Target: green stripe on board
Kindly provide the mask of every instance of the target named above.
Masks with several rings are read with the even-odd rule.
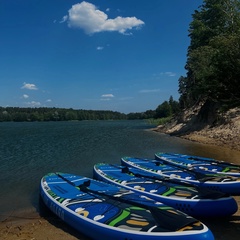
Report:
[[[164,210],[172,210],[173,208],[169,206],[165,206],[163,207],[158,207],[159,209]]]
[[[162,193],[163,196],[167,196],[171,194],[176,191],[176,189],[171,187],[170,188],[167,192],[166,191],[163,195]]]
[[[110,221],[109,226],[116,226],[114,225],[126,218],[130,213],[129,211],[123,210],[122,214],[111,222]]]
[[[227,167],[221,172],[227,172],[231,169]]]

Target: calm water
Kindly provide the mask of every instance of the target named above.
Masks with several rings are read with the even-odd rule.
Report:
[[[120,158],[124,156],[131,156],[153,158],[155,152],[161,151],[168,152],[174,152],[206,156],[237,163],[239,160],[239,152],[228,150],[218,147],[209,146],[192,142],[151,131],[145,131],[153,127],[142,121],[84,121],[78,122],[10,123],[0,123],[0,182],[1,186],[0,191],[0,220],[6,219],[9,216],[16,216],[20,218],[28,212],[38,212],[38,189],[41,177],[49,172],[59,171],[73,173],[91,177],[93,164],[100,162],[115,163],[120,163]]]

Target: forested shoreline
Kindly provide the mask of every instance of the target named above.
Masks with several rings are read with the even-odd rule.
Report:
[[[179,112],[166,125],[159,125],[157,131],[189,139],[198,142],[226,147],[240,151],[240,83],[240,0],[204,0],[202,5],[192,14],[192,21],[189,27],[190,44],[187,53],[187,59],[185,67],[186,71],[186,76],[179,77]]]
[[[112,120],[116,119],[119,120],[123,119],[127,119],[127,115],[119,112],[109,111],[82,110],[78,110],[61,108],[31,108],[9,107],[5,107],[7,108],[0,107],[0,122],[18,122],[49,121],[70,121],[93,120]]]
[[[121,113],[116,111],[104,110],[88,110],[78,109],[80,110],[69,108],[70,109],[62,108],[51,108],[43,107],[36,108],[6,107],[0,107],[0,122],[7,122],[44,121],[70,121],[93,120],[126,120],[147,119],[151,119],[168,118],[174,115],[179,110],[179,106],[178,102],[174,100],[172,96],[170,96],[169,101],[165,101],[161,104],[154,110],[148,110],[144,112],[128,113],[129,114]]]
[[[31,108],[9,107],[3,108],[5,107],[0,107],[0,122],[23,122],[46,121],[71,121],[94,120],[126,120],[143,119],[156,118],[156,110],[151,111],[151,110],[141,113],[132,113],[126,114],[115,111],[101,110],[86,110],[80,109],[78,110],[70,108],[71,109],[61,108],[44,108],[46,107],[38,108]]]

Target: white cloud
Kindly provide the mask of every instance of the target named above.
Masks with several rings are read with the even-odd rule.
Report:
[[[23,98],[26,99],[30,97],[26,94],[23,94]]]
[[[112,94],[103,94],[102,96],[101,94],[101,99],[99,100],[104,101],[110,101],[113,97],[114,99],[114,95]]]
[[[22,87],[20,88],[23,89],[34,90],[38,90],[38,89],[35,84],[27,83],[24,82]]]
[[[63,23],[67,21],[68,20],[68,16],[66,14],[59,23]]]
[[[169,72],[162,72],[159,74],[155,74],[153,75],[157,77],[161,75],[162,77],[163,75],[171,77],[176,76],[176,73],[168,71]]]
[[[172,72],[165,72],[164,74],[170,77],[172,77],[176,76],[176,73]]]
[[[30,102],[26,102],[26,104],[32,107],[37,107],[41,105],[41,103],[39,102],[32,101]]]
[[[98,45],[97,50],[103,50],[105,48],[101,46],[99,46]]]
[[[46,102],[52,102],[52,100],[51,99],[47,99]]]
[[[98,10],[96,6],[90,3],[83,1],[82,3],[74,4],[68,12],[69,16],[64,16],[62,22],[68,20],[68,26],[71,28],[76,28],[83,29],[86,34],[91,34],[99,32],[108,31],[116,31],[120,33],[125,34],[127,30],[130,30],[134,28],[140,28],[144,23],[143,21],[134,17],[123,17],[119,16],[114,19],[108,19],[108,15],[103,12]]]
[[[159,89],[144,89],[146,90],[141,90],[138,92],[143,93],[153,93],[158,92],[161,90]]]
[[[100,97],[105,98],[113,98],[115,96],[112,94],[104,94]]]

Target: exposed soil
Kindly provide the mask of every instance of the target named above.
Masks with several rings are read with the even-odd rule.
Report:
[[[177,136],[193,141],[225,147],[239,151],[240,151],[240,108],[235,108],[228,111],[219,117],[213,113],[214,117],[208,115],[203,121],[203,115],[198,108],[194,108],[184,112],[180,119],[179,118],[174,120],[170,123],[165,125],[158,126],[155,130],[161,132],[172,135]]]

